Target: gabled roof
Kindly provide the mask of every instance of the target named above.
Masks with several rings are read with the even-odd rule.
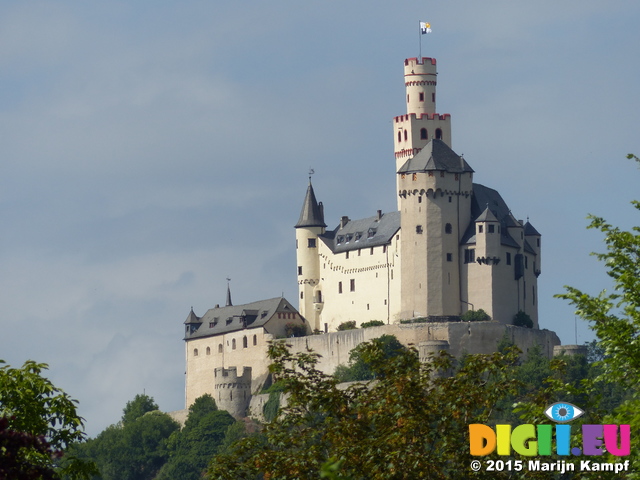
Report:
[[[415,155],[407,161],[398,171],[399,174],[404,173],[408,173],[430,171],[446,171],[452,173],[474,172],[473,170],[464,159],[453,151],[444,141],[437,139],[432,139]]]
[[[382,245],[389,244],[396,233],[400,228],[400,212],[389,212],[381,215],[381,217],[375,216],[357,220],[349,220],[341,229],[339,225],[333,230],[326,232],[318,237],[335,253],[343,252]]]
[[[186,336],[186,340],[203,337],[213,336],[240,330],[262,327],[278,312],[285,312],[298,313],[296,309],[283,297],[277,297],[271,299],[263,300],[247,304],[213,308],[208,310],[199,320],[201,326],[196,330]]]
[[[298,222],[295,226],[295,228],[306,227],[326,227],[323,211],[322,204],[318,204],[314,192],[314,191],[310,180]]]

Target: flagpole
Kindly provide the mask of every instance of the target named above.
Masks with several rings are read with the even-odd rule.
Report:
[[[418,63],[421,63],[422,55],[422,40],[421,23],[419,19],[419,26],[418,30],[419,36],[419,54]]]

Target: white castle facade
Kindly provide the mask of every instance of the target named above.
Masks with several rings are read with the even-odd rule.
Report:
[[[383,334],[394,334],[402,343],[416,345],[422,358],[443,348],[453,355],[494,352],[500,339],[506,337],[525,351],[538,344],[549,358],[561,343],[555,333],[538,328],[537,280],[541,270],[541,236],[531,224],[516,220],[497,191],[473,182],[473,168],[451,148],[451,116],[436,113],[436,59],[427,58],[404,60],[407,113],[394,118],[393,125],[398,212],[378,212],[371,217],[354,221],[344,216],[333,230],[327,230],[322,203],[318,202],[310,181],[299,219],[295,226],[299,309],[282,297],[234,306],[228,291],[226,306],[209,309],[201,318],[191,311],[185,322],[186,367],[185,400],[187,409],[202,394],[211,394],[220,407],[242,418],[268,378],[267,342],[287,336],[295,329],[317,334],[287,339],[293,352],[311,349],[322,355],[318,368],[332,374],[337,365],[348,363],[350,349]],[[469,310],[481,309],[491,316],[492,321],[461,323],[459,317]],[[381,320],[384,326],[336,332],[341,323],[354,320],[357,326],[369,320]],[[525,312],[533,321],[533,329],[511,326],[516,313]],[[418,318],[426,322],[403,324],[399,321]]]

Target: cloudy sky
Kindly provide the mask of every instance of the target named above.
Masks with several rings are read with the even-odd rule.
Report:
[[[184,408],[183,322],[192,305],[198,315],[224,300],[227,276],[231,277],[234,304],[282,295],[296,299],[294,230],[311,166],[315,169],[314,186],[332,226],[343,215],[358,218],[396,209],[392,117],[404,113],[403,59],[419,55],[418,20],[431,21],[433,33],[424,38],[422,54],[438,58],[438,112],[452,114],[453,146],[476,169],[475,181],[499,190],[517,218],[529,219],[543,235],[543,273],[539,280],[541,327],[556,330],[564,343],[576,343],[573,309],[553,296],[567,283],[594,293],[608,285],[601,266],[588,252],[603,249],[599,234],[585,230],[587,213],[599,214],[626,228],[639,221],[628,202],[639,197],[640,170],[624,155],[640,151],[640,58],[640,4],[634,0],[539,0],[535,2],[455,0],[425,2],[278,0],[274,2],[158,1],[127,2],[2,2],[0,11],[0,357],[15,366],[30,358],[49,363],[51,379],[78,399],[91,436],[119,419],[124,403],[145,390],[167,411]],[[579,344],[592,338],[586,324],[576,323]]]

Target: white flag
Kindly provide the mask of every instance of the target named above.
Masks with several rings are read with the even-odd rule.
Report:
[[[420,22],[421,33],[424,34],[431,33],[432,31],[430,27],[430,23],[424,22]]]

